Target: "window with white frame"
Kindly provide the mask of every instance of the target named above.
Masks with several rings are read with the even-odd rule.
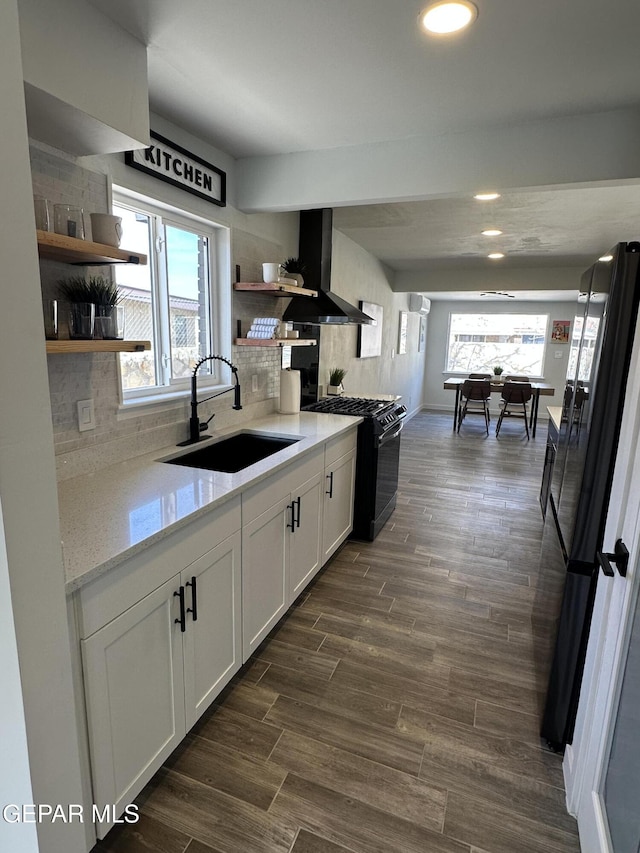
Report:
[[[216,284],[216,256],[219,228],[175,210],[164,210],[150,202],[135,200],[114,191],[113,213],[122,218],[122,245],[131,250],[148,255],[148,265],[119,265],[115,267],[116,280],[123,294],[120,304],[124,307],[126,338],[151,341],[151,351],[120,354],[120,373],[123,402],[143,401],[187,388],[193,368],[199,359],[211,353],[224,353],[220,337],[223,324],[213,322],[224,310],[219,288]],[[215,379],[216,364],[202,366],[200,373]]]
[[[543,375],[545,346],[549,315],[494,313],[450,313],[449,334],[445,370],[449,372],[492,372],[494,366],[501,366],[504,373],[539,377]]]

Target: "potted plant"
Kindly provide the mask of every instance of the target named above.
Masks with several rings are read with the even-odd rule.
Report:
[[[290,257],[284,261],[281,265],[282,270],[290,277],[297,281],[298,286],[302,287],[304,284],[304,279],[303,277],[307,271],[306,265],[298,258],[294,257]]]
[[[62,298],[69,303],[68,325],[69,329],[69,338],[74,339],[90,339],[94,338],[95,314],[95,305],[92,300],[87,280],[82,276],[75,276],[58,282]]]
[[[119,304],[124,295],[119,289],[116,283],[109,278],[99,275],[88,277],[88,287],[91,297],[91,301],[96,305],[95,337],[105,339],[122,339],[124,335],[124,308]]]
[[[347,371],[342,368],[334,368],[330,370],[329,384],[327,390],[328,395],[341,395],[344,390],[342,383]]]
[[[72,305],[71,312],[78,314],[78,305],[92,304],[94,308],[93,334],[81,337],[94,337],[98,339],[122,339],[124,335],[124,309],[119,304],[123,296],[117,285],[111,279],[101,275],[95,275],[86,279],[80,275],[59,282],[63,297]],[[70,320],[70,337],[79,337],[72,333]],[[88,313],[86,309],[82,309],[85,317]]]
[[[495,378],[496,382],[501,382],[502,380],[503,367],[499,365],[493,367],[493,371]]]

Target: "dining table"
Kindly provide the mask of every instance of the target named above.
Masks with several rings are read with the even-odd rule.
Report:
[[[555,388],[550,384],[543,382],[530,381],[532,392],[532,402],[529,423],[532,435],[535,439],[540,396],[553,396],[555,393]],[[462,387],[468,377],[452,377],[444,381],[444,390],[455,390],[455,403],[453,417],[453,430],[455,433],[457,426],[457,415],[460,402],[460,395]],[[499,381],[490,379],[491,391],[500,393],[505,385],[504,381]]]

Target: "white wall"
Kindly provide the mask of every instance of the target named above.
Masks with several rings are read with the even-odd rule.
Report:
[[[493,301],[485,304],[474,301],[432,301],[427,340],[427,365],[425,377],[424,397],[425,407],[432,409],[453,410],[454,404],[454,392],[444,390],[443,386],[444,380],[454,374],[445,370],[445,362],[450,313],[480,312],[490,310],[497,313],[518,313],[533,314],[548,313],[550,322],[555,319],[574,320],[577,304],[573,302],[523,302],[515,301],[515,304]],[[540,419],[546,416],[545,406],[562,404],[569,353],[569,344],[550,344],[546,346],[544,362],[544,376],[543,381],[554,386],[556,390],[556,395],[542,397],[540,407]],[[560,358],[555,358],[554,353],[561,353]]]
[[[73,153],[123,150],[136,147],[148,140],[148,109],[147,60],[145,46],[84,0],[19,0],[20,30],[30,133],[37,138]]]
[[[16,764],[0,766],[1,803],[20,802],[29,795],[26,774],[30,772],[33,803],[81,803],[80,766],[71,675],[70,652],[57,505],[51,417],[49,401],[29,161],[16,0],[0,2],[0,112],[11,119],[3,122],[3,167],[0,171],[0,194],[6,211],[0,231],[0,256],[3,270],[0,321],[0,362],[17,365],[15,370],[3,370],[0,381],[0,500],[5,542],[0,551],[0,572],[4,594],[0,595],[1,653],[3,665],[2,703],[16,699],[15,663],[17,646],[25,721],[21,723],[19,702],[4,717],[11,727],[2,730],[2,741],[10,740]],[[13,853],[40,850],[44,853],[75,853],[84,849],[84,828],[79,824],[38,824],[38,846],[33,837],[33,828],[0,822],[0,849]],[[11,636],[11,618],[4,613],[10,606],[15,627],[15,644]],[[29,756],[27,765],[24,750],[25,731]]]
[[[0,704],[0,789],[0,803],[5,804],[34,803],[30,774],[24,706],[13,615],[8,563],[1,508],[0,504],[0,652],[2,656],[2,700]],[[0,821],[0,850],[10,850],[14,853],[30,853],[38,850],[37,833],[34,825],[15,826],[6,821]]]
[[[399,394],[410,413],[421,407],[425,359],[425,353],[418,353],[418,338],[419,316],[414,313],[408,313],[407,353],[397,355],[399,318],[400,310],[408,311],[408,293],[397,294],[391,289],[392,275],[380,262],[342,233],[333,229],[333,243],[331,289],[355,306],[361,299],[381,305],[384,311],[383,320],[382,353],[380,357],[357,359],[357,340],[358,330],[356,326],[321,326],[320,372],[319,381],[326,386],[330,369],[334,367],[344,367],[348,372],[343,384],[347,394]]]

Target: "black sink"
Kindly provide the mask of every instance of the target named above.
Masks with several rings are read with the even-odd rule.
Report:
[[[235,473],[301,440],[274,436],[259,435],[254,433],[238,433],[227,438],[192,451],[181,456],[170,459],[162,460],[171,464],[193,467],[222,472]]]

